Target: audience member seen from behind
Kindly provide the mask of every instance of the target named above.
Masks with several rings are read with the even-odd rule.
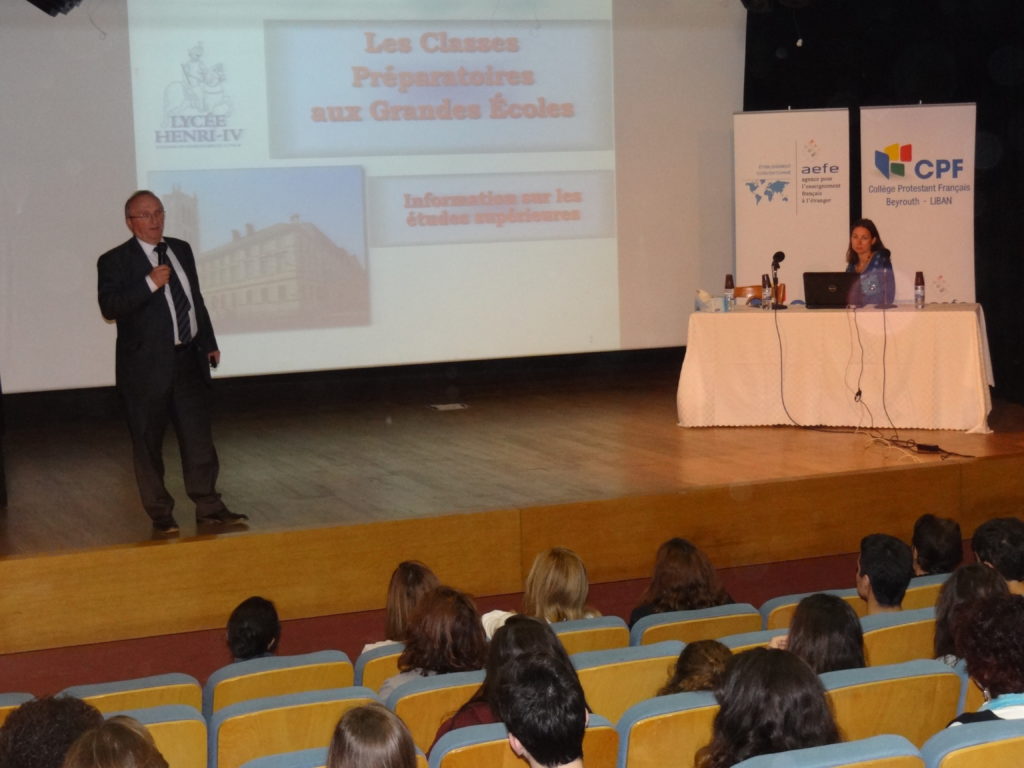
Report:
[[[958,522],[950,518],[943,518],[927,513],[918,518],[914,525],[912,537],[912,549],[914,576],[950,573],[963,561],[963,548],[961,528]]]
[[[386,640],[370,643],[364,646],[363,652],[374,648],[404,641],[411,615],[422,597],[441,584],[438,578],[429,567],[418,561],[402,561],[392,573],[388,588],[386,604]]]
[[[975,680],[985,694],[986,702],[977,713],[963,713],[954,720],[953,724],[973,723],[994,720],[1024,720],[1024,595],[997,595],[970,604],[958,613],[954,630],[956,652],[965,660],[968,675]]]
[[[640,619],[652,614],[672,611],[700,609],[734,603],[733,599],[721,584],[717,573],[704,553],[690,542],[681,538],[672,538],[661,545],[658,550],[651,582],[641,599],[641,604],[632,611],[629,622],[631,627]]]
[[[434,740],[434,744],[446,733],[455,729],[472,725],[498,723],[496,695],[497,680],[500,670],[511,660],[528,653],[541,653],[554,656],[571,665],[569,658],[563,646],[549,624],[538,619],[522,615],[513,615],[495,633],[489,645],[485,670],[485,679],[481,686],[467,702],[440,726]]]
[[[522,655],[511,660],[499,670],[495,696],[499,716],[506,726],[510,748],[533,768],[583,768],[583,741],[588,715],[583,691],[574,668],[558,657],[544,653]]]
[[[227,642],[235,662],[270,656],[277,652],[281,629],[277,612],[273,602],[258,596],[253,596],[245,600],[236,607],[230,615],[227,627]]]
[[[571,549],[564,547],[556,547],[538,554],[535,558],[525,582],[522,613],[553,623],[570,620],[597,617],[600,613],[587,605],[589,586],[587,571],[582,559]],[[488,638],[514,613],[506,611],[496,610],[487,613],[482,619]]]
[[[846,271],[860,276],[849,303],[854,304],[891,304],[895,299],[895,282],[892,268],[890,251],[885,248],[875,224],[869,219],[859,219],[852,225],[846,257],[847,265]]]
[[[136,719],[125,716],[114,716],[98,727],[86,732],[73,743],[61,768],[168,768],[168,764],[157,748],[148,730]]]
[[[801,600],[795,611],[787,634],[772,639],[771,647],[786,649],[806,662],[816,674],[839,670],[866,667],[861,623],[853,609],[846,601],[835,595],[816,593]]]
[[[912,556],[910,547],[895,537],[885,534],[872,534],[862,538],[856,581],[858,595],[867,602],[867,615],[902,610],[902,601],[912,576]]]
[[[658,692],[658,696],[686,692],[715,690],[719,684],[727,663],[733,654],[729,648],[716,640],[702,640],[687,644],[681,652],[670,673],[668,681]]]
[[[400,685],[423,676],[482,669],[486,658],[487,642],[475,605],[470,597],[450,587],[440,585],[422,599],[412,614],[407,632],[405,647],[398,661],[400,674],[390,677],[382,683],[379,694],[383,700]]]
[[[972,548],[978,561],[998,571],[1006,581],[1011,594],[1024,595],[1024,522],[1013,516],[989,520],[977,528],[972,538]]]
[[[822,683],[806,663],[786,650],[758,648],[734,656],[727,666],[722,683],[715,694],[721,707],[713,722],[712,742],[697,752],[696,768],[728,768],[743,760],[760,755],[837,743],[841,740]]]
[[[976,563],[959,568],[953,572],[941,587],[935,608],[935,618],[934,651],[936,658],[952,666],[956,664],[959,658],[956,653],[953,635],[958,618],[963,609],[979,600],[998,595],[1008,595],[1009,592],[1005,581],[996,570],[980,563]]]
[[[84,733],[103,724],[103,716],[95,707],[77,698],[63,695],[27,701],[12,711],[0,729],[0,768],[60,768],[71,745]]]
[[[397,715],[378,703],[371,703],[348,710],[340,719],[334,731],[329,749],[326,768],[416,768],[416,749],[412,738],[407,728]]]

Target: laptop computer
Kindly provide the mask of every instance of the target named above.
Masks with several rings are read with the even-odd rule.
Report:
[[[804,286],[804,296],[807,308],[812,309],[840,309],[852,305],[860,305],[859,274],[852,272],[805,272],[803,276]]]

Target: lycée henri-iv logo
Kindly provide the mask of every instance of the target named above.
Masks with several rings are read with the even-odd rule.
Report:
[[[188,50],[187,60],[181,63],[181,79],[169,83],[164,90],[162,127],[155,132],[155,143],[159,146],[237,146],[241,141],[245,129],[231,127],[229,120],[233,107],[229,92],[225,85],[227,78],[223,63],[211,65],[204,61],[204,45],[200,42]]]

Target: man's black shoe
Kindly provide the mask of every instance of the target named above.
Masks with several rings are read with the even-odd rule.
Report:
[[[247,515],[238,513],[234,513],[225,508],[215,512],[197,517],[197,523],[201,525],[231,525],[244,524],[248,519]]]
[[[170,516],[158,519],[153,521],[153,527],[154,531],[160,534],[167,535],[178,533],[180,529],[173,517]]]

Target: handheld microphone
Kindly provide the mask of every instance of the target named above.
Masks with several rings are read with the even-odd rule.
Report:
[[[777,251],[772,258],[772,263],[773,267],[778,266],[785,258],[785,254],[781,251]]]

